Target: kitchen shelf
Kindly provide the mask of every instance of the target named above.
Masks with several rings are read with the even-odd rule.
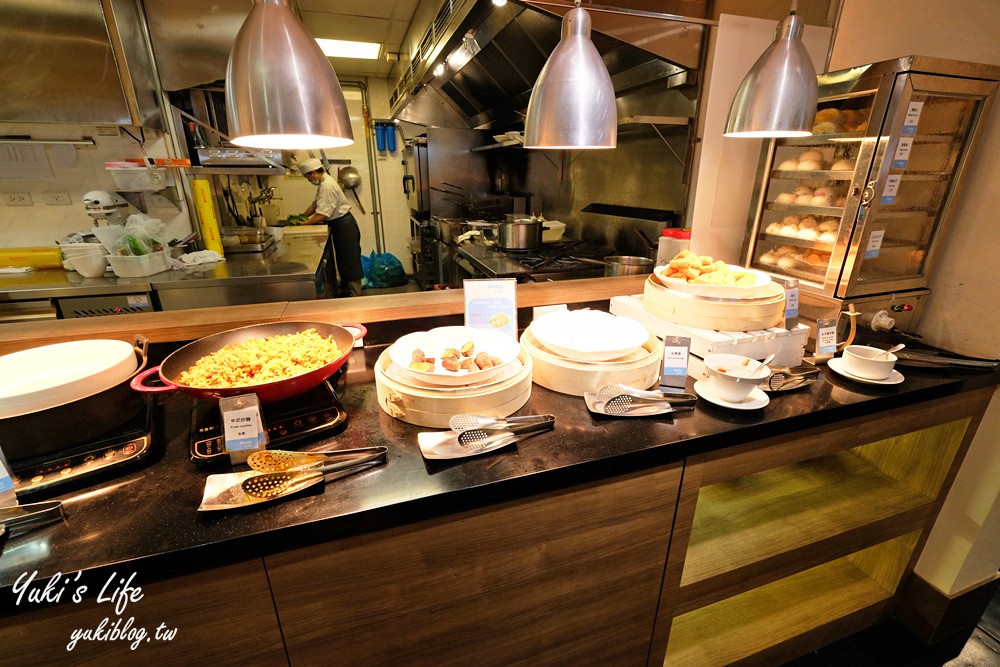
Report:
[[[834,181],[849,181],[853,180],[855,171],[829,170],[774,170],[771,174],[771,179],[782,180],[811,180]]]
[[[806,214],[831,216],[840,218],[843,215],[844,207],[832,207],[790,204],[785,204],[773,202],[768,202],[765,206],[766,210],[780,211],[794,214],[799,213]]]
[[[903,172],[900,175],[904,181],[915,181],[938,182],[946,180],[950,178],[952,174],[945,172]]]
[[[772,648],[818,628],[840,621],[853,613],[863,617],[866,610],[877,616],[891,598],[919,536],[919,530],[679,616],[672,621],[664,665],[668,667],[694,665],[701,667],[728,665]]]
[[[784,245],[792,245],[817,251],[827,253],[832,253],[834,249],[834,244],[817,241],[813,241],[802,239],[795,237],[770,234],[760,234],[760,238],[772,243]]]
[[[513,140],[471,148],[471,152],[480,152],[502,148],[519,147],[523,147],[523,142],[519,140]]]
[[[210,166],[194,166],[185,169],[189,175],[260,175],[277,176],[284,175],[288,170],[284,168],[268,167],[232,167]]]
[[[619,134],[627,134],[634,131],[640,131],[654,126],[665,129],[673,129],[682,128],[687,129],[690,125],[692,119],[687,117],[661,116],[632,116],[622,118],[618,124],[618,130]]]
[[[811,135],[806,137],[782,139],[780,145],[791,146],[811,147],[817,144],[845,142],[857,142],[863,140],[866,135],[866,131],[857,131],[853,132],[849,132],[830,134]]]
[[[755,585],[754,574],[761,571],[772,571],[793,552],[797,552],[796,561],[813,560],[810,565],[827,560],[839,541],[853,551],[858,544],[869,545],[885,539],[883,521],[906,514],[908,520],[897,522],[895,535],[913,530],[925,520],[934,500],[916,491],[851,451],[840,452],[768,470],[702,488],[699,495],[680,589],[682,597],[689,599],[716,586],[711,580],[715,578],[726,579],[726,585],[745,590]],[[852,534],[851,540],[840,540],[846,534]]]

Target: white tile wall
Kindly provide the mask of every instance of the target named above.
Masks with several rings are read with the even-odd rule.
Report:
[[[8,207],[0,197],[0,247],[23,247],[52,246],[56,240],[70,233],[91,228],[93,223],[83,210],[82,197],[91,190],[115,191],[115,183],[104,167],[105,161],[120,161],[126,158],[142,158],[143,154],[137,143],[126,135],[114,136],[98,136],[98,128],[94,126],[51,124],[0,123],[0,136],[27,136],[33,139],[77,139],[88,137],[95,138],[96,146],[37,145],[48,161],[52,174],[51,178],[0,178],[0,193],[28,192],[34,203],[30,206]],[[165,208],[155,207],[147,195],[150,206],[148,214],[167,223],[167,231],[171,238],[181,238],[192,231],[190,219],[183,201],[180,210],[171,205]],[[146,153],[152,157],[170,157],[162,133],[146,130]],[[50,205],[43,203],[43,195],[48,192],[69,192],[71,205]],[[129,128],[136,136],[140,136],[138,128]],[[130,207],[130,213],[139,213],[137,209]]]

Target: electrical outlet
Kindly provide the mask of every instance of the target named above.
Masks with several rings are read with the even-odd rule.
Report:
[[[45,204],[50,205],[71,205],[71,199],[68,192],[46,192],[42,194],[42,198]]]
[[[32,206],[33,203],[29,192],[8,192],[3,194],[3,200],[7,206]]]

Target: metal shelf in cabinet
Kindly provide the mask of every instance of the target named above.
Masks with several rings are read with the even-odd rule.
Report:
[[[818,144],[848,142],[857,142],[863,140],[866,135],[865,131],[857,131],[853,132],[849,132],[829,134],[812,135],[805,137],[784,139],[780,141],[780,145],[791,146],[811,147]]]
[[[770,202],[765,205],[766,210],[780,211],[793,214],[797,213],[815,215],[821,215],[839,217],[843,215],[844,207],[832,207],[790,204],[783,204],[774,202]]]
[[[762,233],[760,238],[769,242],[784,245],[792,245],[817,251],[827,253],[832,253],[834,249],[834,244],[817,241],[802,239],[795,237]]]
[[[774,170],[771,174],[771,178],[777,180],[811,180],[834,181],[851,181],[856,173],[852,170],[843,171],[823,170]]]

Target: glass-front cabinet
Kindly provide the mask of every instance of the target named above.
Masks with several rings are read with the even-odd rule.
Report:
[[[820,75],[820,95],[812,137],[772,140],[763,147],[742,255],[743,265],[786,278],[796,278],[803,290],[837,299],[926,288],[935,250],[946,232],[947,212],[956,195],[958,181],[975,141],[976,129],[997,88],[998,67],[920,57],[909,57]]]

